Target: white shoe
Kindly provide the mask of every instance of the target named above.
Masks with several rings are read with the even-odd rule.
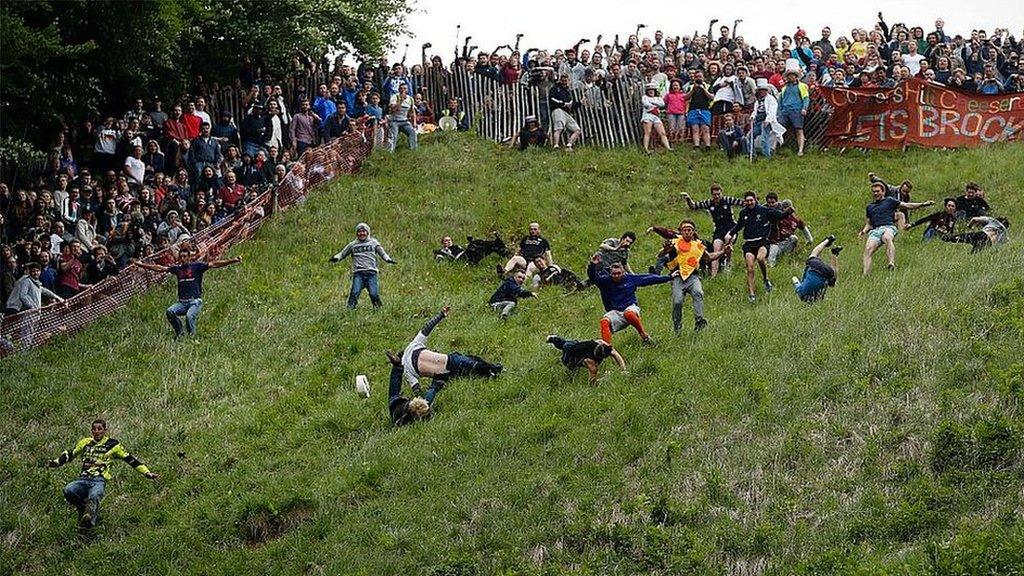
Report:
[[[800,283],[799,279],[795,276],[794,275],[791,279],[792,282],[794,286],[796,286]]]

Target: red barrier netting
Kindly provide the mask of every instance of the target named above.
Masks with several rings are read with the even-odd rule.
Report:
[[[216,258],[226,250],[249,238],[275,210],[285,210],[304,199],[312,189],[340,174],[356,173],[373,148],[373,126],[358,128],[355,133],[307,150],[275,190],[266,191],[235,214],[196,233],[190,238],[204,259]],[[55,336],[74,332],[126,305],[131,298],[164,281],[165,274],[145,270],[130,264],[120,274],[108,278],[66,301],[4,317],[0,323],[0,358],[42,345]],[[169,248],[154,255],[150,260],[169,265],[174,257]]]

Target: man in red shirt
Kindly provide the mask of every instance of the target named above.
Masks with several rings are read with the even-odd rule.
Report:
[[[81,244],[77,239],[62,243],[60,259],[58,263],[58,272],[56,280],[56,292],[63,298],[70,298],[92,286],[79,282],[84,268],[80,260],[81,250]]]
[[[244,198],[246,191],[244,187],[236,182],[237,176],[231,171],[226,171],[224,186],[219,189],[218,194],[226,209],[232,212],[236,209],[236,205]]]
[[[187,138],[191,141],[199,137],[201,130],[201,125],[203,121],[202,117],[196,114],[196,105],[192,102],[187,102],[187,110],[182,116],[182,120],[185,125]]]

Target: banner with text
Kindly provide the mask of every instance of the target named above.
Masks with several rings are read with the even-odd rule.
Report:
[[[985,95],[966,92],[912,78],[894,88],[819,88],[824,99],[833,109],[825,136],[829,145],[882,149],[895,149],[911,144],[929,147],[974,147],[996,142],[1024,139],[1024,93]]]

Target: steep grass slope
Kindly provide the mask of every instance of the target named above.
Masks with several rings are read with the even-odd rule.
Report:
[[[236,249],[244,264],[208,273],[199,340],[173,343],[162,312],[174,297],[172,282],[79,334],[0,364],[0,388],[8,417],[0,447],[0,572],[35,574],[490,574],[494,573],[673,574],[1008,574],[1024,565],[1024,465],[1021,457],[1024,387],[1024,255],[1019,238],[1024,163],[1019,145],[964,152],[932,151],[787,157],[752,165],[688,151],[648,157],[634,151],[579,150],[574,154],[512,153],[465,135],[432,140],[417,153],[377,154],[359,176],[340,180],[260,230],[258,237]],[[641,348],[634,332],[622,332],[614,340],[629,364],[628,375],[606,368],[596,387],[564,371],[544,334],[595,338],[601,309],[596,291],[567,296],[548,288],[503,324],[483,304],[496,285],[491,258],[478,268],[434,264],[430,252],[442,234],[520,233],[531,219],[540,221],[559,261],[579,273],[600,239],[653,224],[674,225],[685,213],[679,191],[702,197],[713,180],[735,195],[750,188],[791,198],[818,238],[833,231],[844,245],[839,284],[823,303],[808,307],[794,297],[787,278],[801,271],[806,245],[772,271],[778,290],[749,306],[740,268],[704,283],[710,327],[699,336],[671,337],[669,287],[644,288],[639,299],[658,348]],[[964,245],[922,242],[917,230],[899,237],[898,271],[887,273],[881,254],[870,277],[860,278],[858,241],[870,169],[893,180],[910,178],[920,199],[954,195],[968,178],[984,184],[990,203],[1014,222],[1011,244],[973,256]],[[387,367],[381,350],[401,348],[443,302],[455,310],[430,338],[434,347],[480,354],[504,363],[508,371],[494,381],[456,381],[441,393],[433,421],[392,430],[385,414]],[[105,522],[92,537],[78,536],[59,489],[76,471],[38,467],[84,434],[96,415],[110,419],[115,436],[164,477],[154,485],[119,464],[105,503]],[[350,264],[329,266],[326,259],[350,238],[357,221],[366,221],[399,264],[382,269],[384,309],[344,309]],[[660,243],[648,235],[633,250],[634,267],[646,267]],[[355,374],[368,374],[375,389],[369,401],[358,398],[351,387]]]

